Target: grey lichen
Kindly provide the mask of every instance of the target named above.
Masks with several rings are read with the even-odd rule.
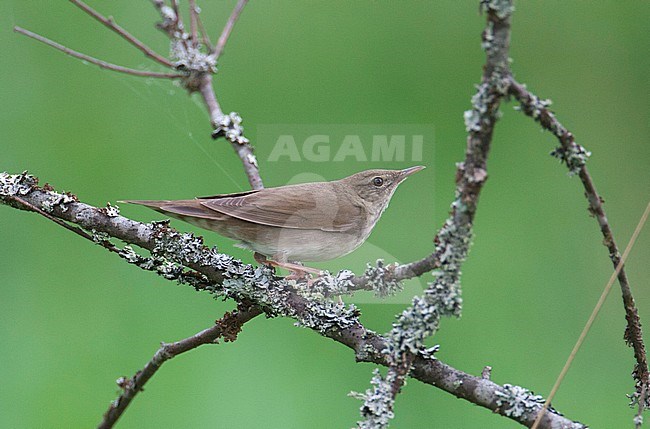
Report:
[[[215,128],[212,134],[213,138],[217,138],[221,136],[234,143],[242,145],[250,142],[243,134],[245,130],[241,124],[243,120],[239,114],[235,112],[231,112],[230,114],[221,116],[214,119],[214,126]]]
[[[311,285],[307,286],[308,290],[313,293],[317,293],[323,296],[339,296],[351,293],[351,288],[355,286],[352,280],[354,277],[354,273],[349,270],[343,270],[334,275],[333,275],[327,271],[314,280]]]
[[[119,206],[115,205],[111,205],[109,201],[106,206],[106,207],[99,208],[100,213],[101,212],[105,215],[109,217],[115,217],[119,216],[120,212]]]
[[[429,360],[436,360],[435,353],[436,353],[440,350],[440,346],[439,345],[435,345],[435,346],[424,348],[419,351],[419,355],[423,358]]]
[[[498,18],[503,20],[511,15],[515,11],[514,5],[512,0],[481,0],[481,9],[487,12],[491,11],[495,13]]]
[[[650,385],[646,384],[638,378],[635,372],[634,375],[636,382],[636,390],[634,393],[626,395],[630,400],[629,407],[639,407],[642,395],[644,398],[644,403],[642,409],[646,410],[650,409],[650,396],[645,392],[650,392]]]
[[[251,153],[248,153],[246,157],[247,161],[252,165],[256,167],[258,167],[258,164],[257,159],[255,155]]]
[[[375,369],[371,380],[372,388],[368,389],[365,393],[351,392],[349,396],[362,400],[363,404],[359,409],[364,420],[357,422],[357,429],[383,429],[388,427],[390,422],[394,417],[393,407],[394,401],[391,391],[391,387],[394,380],[394,373],[389,371],[386,378],[382,377],[378,369]]]
[[[489,90],[487,83],[485,83],[476,86],[477,91],[473,96],[471,100],[472,104],[472,109],[465,111],[464,116],[465,127],[467,132],[477,132],[481,130],[481,120],[488,108],[489,94],[488,90]]]
[[[155,232],[154,236],[155,244],[151,252],[155,256],[162,256],[173,260],[180,263],[185,262],[198,263],[204,256],[203,252],[206,248],[201,237],[197,237],[190,233],[180,233],[167,227],[166,224],[151,223]],[[216,247],[213,251],[217,253]]]
[[[368,263],[364,275],[367,279],[368,285],[374,292],[377,297],[382,298],[394,295],[403,290],[403,282],[394,279],[394,271],[398,264],[396,263],[385,265],[384,260],[378,259],[374,267]]]
[[[545,401],[542,396],[534,394],[529,390],[517,385],[506,384],[500,389],[495,392],[497,399],[497,405],[501,413],[507,416],[512,417],[519,418],[525,415],[531,415],[539,411]]]
[[[217,72],[216,62],[216,57],[209,51],[208,47],[192,40],[190,35],[184,29],[183,25],[176,15],[175,11],[167,6],[161,0],[154,0],[154,3],[158,9],[162,18],[162,22],[157,24],[157,27],[167,33],[170,38],[170,56],[173,61],[173,66],[177,71],[182,72],[181,83],[190,93],[199,91],[204,82],[204,77],[209,74],[213,74]]]
[[[165,4],[163,0],[152,0],[155,6],[159,11],[163,21],[157,24],[157,27],[162,30],[169,33],[177,26],[182,28],[180,22],[177,23],[177,16],[173,8]]]
[[[145,257],[135,252],[131,246],[126,245],[118,253],[121,257],[130,263],[135,265],[145,270],[155,272],[164,278],[170,280],[178,280],[184,269],[183,266],[175,262],[160,256]]]
[[[38,178],[29,174],[25,170],[22,174],[9,174],[5,172],[0,173],[0,196],[6,196],[26,195],[30,192],[38,185]]]
[[[393,323],[393,327],[387,336],[389,340],[385,351],[389,356],[392,362],[397,362],[404,352],[415,353],[424,345],[425,339],[435,332],[438,328],[441,315],[437,303],[429,301],[427,294],[423,297],[413,297],[412,305],[406,308],[399,317],[397,321]]]
[[[187,43],[185,39],[188,35],[184,32],[182,38],[172,40],[170,51],[171,56],[175,61],[174,65],[176,69],[183,71],[189,71],[199,73],[217,73],[216,60],[214,56],[208,53],[203,52],[200,46],[198,47],[191,43]]]
[[[567,147],[561,146],[556,147],[550,154],[552,156],[558,159],[565,164],[569,170],[568,174],[571,176],[578,174],[591,155],[591,152],[587,151],[584,147],[574,142]]]
[[[506,94],[510,85],[505,69],[497,67],[487,80],[476,86],[477,91],[471,98],[472,109],[465,111],[464,116],[465,127],[467,132],[481,132],[483,125],[487,124],[491,119],[488,111],[491,109],[496,99]]]
[[[91,232],[91,236],[94,242],[98,244],[103,245],[110,241],[111,236],[107,233],[99,231],[92,229]]]
[[[531,98],[528,103],[524,106],[514,106],[513,108],[516,110],[520,110],[524,109],[525,113],[527,114],[537,121],[539,121],[541,116],[545,112],[549,112],[548,107],[552,105],[552,100],[548,99],[541,99],[535,95],[531,94]],[[550,130],[555,134],[556,134],[555,130]]]
[[[468,253],[472,238],[472,231],[470,225],[457,226],[453,218],[449,218],[439,232],[435,251],[439,256],[440,268],[433,273],[435,280],[429,286],[422,296],[414,298],[411,306],[405,309],[394,324],[392,329],[388,334],[389,339],[387,352],[392,360],[398,360],[404,352],[415,353],[423,347],[425,339],[437,331],[441,316],[459,316],[462,309],[462,302],[460,284],[461,266]]]
[[[67,204],[72,203],[78,201],[73,195],[66,193],[53,193],[42,203],[41,208],[45,211],[49,213],[53,212],[55,208],[59,208],[65,213],[68,209]]]
[[[333,330],[342,330],[353,326],[359,323],[358,318],[360,313],[357,307],[352,304],[346,306],[345,304],[331,301],[308,300],[306,309],[298,315],[298,320],[294,325],[313,329],[321,333],[331,332]]]
[[[492,21],[488,21],[486,28],[483,33],[482,38],[481,48],[488,53],[492,51],[494,47],[493,45],[494,37],[494,26]]]

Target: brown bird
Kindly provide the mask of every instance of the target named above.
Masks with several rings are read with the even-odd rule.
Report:
[[[285,268],[298,273],[319,271],[290,262],[301,261],[325,261],[348,254],[365,242],[390,200],[398,185],[410,175],[423,169],[422,165],[400,170],[366,170],[336,181],[297,184],[231,194],[218,195],[187,200],[127,200],[123,202],[146,206],[165,214],[238,241],[238,246],[254,251],[256,261]]]

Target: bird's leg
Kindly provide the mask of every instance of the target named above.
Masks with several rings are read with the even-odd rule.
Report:
[[[311,287],[314,280],[308,277],[308,272],[318,276],[322,274],[321,270],[316,269],[293,263],[287,261],[283,262],[280,262],[269,259],[265,256],[257,252],[254,252],[254,258],[257,263],[267,265],[273,267],[281,267],[290,270],[292,273],[285,277],[288,280],[299,280],[306,279],[308,287]],[[340,294],[338,297],[338,303],[341,305],[345,305]],[[284,259],[280,257],[276,259]]]
[[[285,278],[292,279],[301,279],[307,276],[308,273],[319,275],[323,272],[320,270],[289,262],[280,255],[276,255],[273,260],[269,259],[265,256],[256,252],[254,254],[254,258],[259,264],[263,264],[274,267],[284,268],[292,272],[291,274]]]

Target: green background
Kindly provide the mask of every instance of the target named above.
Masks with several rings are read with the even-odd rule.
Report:
[[[424,149],[426,169],[402,185],[363,250],[322,265],[333,270],[350,267],[358,272],[384,252],[403,262],[431,253],[432,237],[445,218],[454,193],[454,163],[463,159],[466,135],[463,120],[484,62],[479,39],[485,23],[476,1],[319,1],[252,1],[235,28],[214,83],[223,109],[242,113],[247,133],[254,141],[266,186],[283,185],[304,172],[334,179],[368,167],[405,168],[413,163],[365,163],[265,162],[272,148],[254,139],[257,124],[301,124],[321,129],[327,124],[433,124],[436,142]],[[171,83],[120,75],[87,65],[10,31],[13,25],[23,26],[79,50],[122,65],[152,70],[161,69],[67,2],[9,0],[0,5],[0,34],[3,50],[0,66],[0,170],[16,173],[27,169],[60,190],[73,191],[85,202],[99,205],[125,198],[182,198],[246,189],[247,181],[229,144],[211,141],[208,119],[201,102]],[[141,368],[162,342],[184,338],[206,327],[234,306],[144,272],[38,216],[0,206],[0,427],[94,427],[118,390],[113,380]],[[519,384],[546,396],[612,270],[596,221],[588,216],[581,186],[549,153],[557,142],[507,103],[495,131],[487,183],[477,212],[474,244],[463,272],[464,314],[460,320],[445,320],[431,343],[441,344],[440,359],[473,375],[491,364],[495,382]],[[620,246],[624,247],[648,201],[650,177],[649,81],[650,3],[642,1],[561,2],[518,2],[513,24],[511,53],[515,75],[541,97],[552,97],[559,118],[593,154],[589,165]],[[236,343],[203,347],[167,363],[123,417],[118,427],[342,428],[354,426],[360,403],[346,394],[367,389],[373,365],[355,363],[351,351],[310,331],[294,327],[292,320],[259,318],[247,324]],[[632,391],[633,352],[623,344],[624,318],[619,291],[615,288],[553,403],[559,411],[596,428],[632,427],[633,413],[624,395]],[[412,379],[397,400],[393,428],[513,428],[519,425]],[[119,1],[91,3],[161,53],[167,53],[166,38],[152,27],[158,16],[148,2]],[[650,321],[650,235],[645,231],[626,265],[642,319]],[[360,294],[362,318],[369,328],[385,333],[411,296],[402,296],[393,304],[368,303]],[[215,39],[235,2],[203,3],[205,23]],[[212,233],[206,241],[250,263],[253,257]],[[122,214],[146,221],[161,217],[145,209],[122,206]],[[173,222],[179,229],[199,231],[185,224]]]

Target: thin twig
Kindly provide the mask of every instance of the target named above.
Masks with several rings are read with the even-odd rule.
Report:
[[[148,363],[132,377],[128,379],[120,378],[118,383],[122,389],[120,396],[113,401],[104,415],[102,422],[98,425],[98,429],[111,429],[138,393],[143,391],[144,385],[150,380],[166,361],[176,356],[205,344],[214,344],[222,336],[226,342],[235,340],[238,332],[245,323],[262,313],[259,307],[241,307],[231,313],[227,313],[211,327],[183,340],[172,343],[163,343],[159,349]]]
[[[62,52],[71,56],[96,65],[101,68],[123,73],[131,75],[143,77],[162,78],[172,79],[185,77],[183,74],[175,73],[162,73],[145,71],[128,68],[106,62],[73,50],[62,45],[47,38],[17,26],[15,26],[14,31],[41,42]]]
[[[198,44],[198,28],[197,19],[198,13],[196,4],[195,0],[189,0],[190,24],[190,34],[191,40],[194,44]]]
[[[178,0],[171,0],[172,8],[175,14],[176,18],[176,27],[182,30],[183,28],[183,23],[182,18],[180,13],[180,9],[178,4]]]
[[[233,29],[235,24],[239,17],[248,0],[238,0],[238,1],[221,33],[221,34],[211,54],[217,59],[221,56],[230,35]]]
[[[208,34],[203,24],[200,14],[197,14],[197,22],[202,38],[204,44],[209,52],[211,52],[213,48]]]
[[[120,26],[110,17],[105,17],[85,3],[80,0],[68,0],[72,3],[94,18],[119,35],[142,52],[148,57],[169,68],[173,68],[172,62],[154,51],[132,35],[126,30]]]
[[[395,266],[396,267],[384,270],[384,282],[392,281],[397,282],[421,276],[426,273],[440,267],[440,256],[435,250],[434,252],[419,260]],[[352,285],[347,290],[350,292],[361,290],[373,290],[373,286],[368,277],[364,275],[357,275],[350,279]]]
[[[544,414],[558,390],[576,355],[582,345],[610,291],[614,283],[622,270],[626,260],[650,214],[650,202],[641,217],[637,226],[632,235],[624,252],[603,291],[572,350],[554,384],[542,408],[539,412],[531,428],[532,429],[537,429]],[[639,401],[641,406],[643,401]]]
[[[636,383],[636,388],[639,395],[643,385],[650,385],[650,373],[640,320],[624,266],[618,272],[618,279],[621,290],[626,316],[627,325],[624,336],[626,343],[633,348],[636,363],[633,373]],[[519,83],[510,77],[509,91],[519,102],[525,114],[534,118],[545,129],[553,133],[559,141],[562,148],[568,152],[579,152],[580,147],[575,141],[573,134],[569,131],[564,126],[537,96],[527,90],[525,85]],[[604,238],[603,242],[609,252],[609,256],[614,267],[618,267],[621,259],[617,245],[603,206],[603,199],[598,193],[585,163],[579,167],[578,174],[585,190],[585,195],[589,204],[589,211],[597,220],[602,234]]]
[[[107,241],[97,241],[89,234],[81,228],[73,226],[66,222],[54,216],[35,206],[22,198],[15,195],[13,196],[7,197],[25,206],[26,210],[32,211],[39,214],[74,233],[92,242],[100,244],[108,250],[115,253],[119,253],[119,249],[114,245]]]

